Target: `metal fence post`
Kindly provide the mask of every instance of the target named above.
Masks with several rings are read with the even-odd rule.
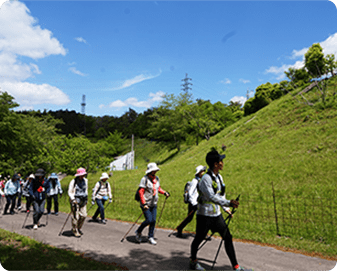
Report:
[[[275,220],[276,226],[276,231],[278,236],[280,236],[278,222],[277,212],[276,205],[276,200],[274,187],[273,180],[272,182],[273,197],[274,207]]]

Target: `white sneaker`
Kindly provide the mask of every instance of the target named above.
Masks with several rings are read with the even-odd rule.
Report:
[[[38,228],[38,225],[36,223],[33,228],[35,230],[39,229]]]
[[[148,238],[148,242],[153,245],[156,245],[158,243],[153,239],[155,238],[152,237]]]
[[[138,233],[136,229],[135,234],[136,234],[135,238],[138,243],[141,243],[142,239],[141,238],[141,234]]]

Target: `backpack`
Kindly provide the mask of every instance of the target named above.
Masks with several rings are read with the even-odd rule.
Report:
[[[184,203],[188,204],[190,199],[189,192],[191,185],[191,181],[188,181],[185,185],[184,189],[184,193],[183,195],[184,199]]]

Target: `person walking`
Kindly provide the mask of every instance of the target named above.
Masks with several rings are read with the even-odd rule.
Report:
[[[234,271],[245,270],[240,267],[237,261],[231,234],[223,217],[220,208],[222,207],[231,207],[238,208],[239,202],[235,200],[227,200],[225,196],[225,186],[222,177],[219,173],[223,168],[223,160],[226,155],[220,155],[215,149],[206,154],[206,162],[209,168],[206,174],[204,174],[200,181],[198,186],[199,190],[199,207],[197,213],[196,235],[191,245],[191,256],[189,260],[190,269],[195,270],[205,270],[199,263],[197,259],[197,254],[199,246],[206,236],[210,229],[213,233],[218,232],[224,241],[225,250],[231,262]],[[229,208],[225,209],[229,214],[230,212]]]
[[[18,174],[14,174],[11,179],[9,179],[6,183],[4,188],[4,192],[6,199],[6,203],[3,214],[6,215],[9,207],[10,205],[10,214],[13,215],[14,213],[14,209],[16,204],[16,200],[17,194],[18,194],[20,189],[19,176]]]
[[[141,244],[141,236],[143,229],[147,226],[149,226],[148,237],[148,242],[153,245],[156,245],[157,243],[154,238],[154,232],[156,221],[157,209],[158,197],[158,193],[165,195],[167,199],[171,195],[162,189],[159,182],[159,178],[155,174],[160,170],[156,163],[149,163],[147,167],[146,174],[141,180],[139,186],[140,206],[145,217],[145,219],[136,231],[136,241]]]
[[[107,180],[109,179],[109,175],[105,172],[101,174],[100,180],[96,184],[93,191],[92,196],[92,205],[94,205],[96,200],[98,207],[92,219],[101,223],[104,224],[107,222],[105,218],[104,205],[108,199],[110,204],[112,202],[112,198],[111,187],[108,181]],[[101,219],[99,222],[97,218],[99,214]]]
[[[23,188],[24,180],[22,178],[21,173],[18,173],[19,178],[18,182],[19,181],[20,186],[17,197],[18,198],[17,205],[17,209],[20,210],[22,209],[21,202],[22,195],[23,191],[22,192]]]
[[[72,218],[72,232],[75,237],[81,237],[82,233],[81,229],[84,223],[87,213],[86,206],[88,198],[88,180],[84,177],[88,174],[84,168],[78,168],[74,178],[69,184],[68,190],[68,194],[71,206]]]
[[[200,165],[196,167],[196,171],[195,176],[190,183],[189,190],[187,191],[188,195],[188,215],[183,221],[177,228],[177,237],[182,238],[183,236],[182,232],[186,225],[191,222],[198,208],[198,198],[199,194],[197,188],[199,181],[201,178],[207,167]]]
[[[46,197],[47,194],[49,193],[50,187],[48,180],[45,177],[45,171],[41,168],[40,168],[35,172],[35,177],[32,181],[29,188],[29,193],[33,199],[34,210],[33,219],[33,223],[34,225],[32,229],[37,230],[40,223],[39,221],[42,216],[44,212]]]
[[[26,199],[26,212],[29,213],[30,211],[30,206],[31,206],[33,202],[33,198],[29,193],[29,189],[32,182],[35,178],[34,174],[30,174],[27,179],[24,183],[23,186],[23,190],[22,194]]]
[[[54,202],[54,213],[57,217],[59,209],[58,198],[59,193],[61,198],[63,193],[62,188],[60,182],[56,173],[51,173],[51,175],[48,180],[49,180],[50,186],[50,190],[48,194],[47,195],[47,214],[50,215],[51,213],[52,199]]]

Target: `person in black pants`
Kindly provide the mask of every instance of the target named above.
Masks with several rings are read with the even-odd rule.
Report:
[[[203,176],[199,183],[199,206],[197,214],[197,219],[196,234],[191,246],[190,269],[195,270],[205,270],[199,263],[197,259],[197,254],[199,246],[206,236],[210,229],[213,233],[218,232],[224,241],[225,245],[225,249],[234,270],[240,271],[244,269],[239,266],[236,257],[231,234],[222,216],[220,207],[231,207],[238,208],[239,202],[235,200],[227,200],[225,196],[225,186],[222,177],[218,172],[223,169],[223,160],[226,155],[220,155],[215,149],[206,154],[206,162],[210,169]],[[229,208],[225,208],[226,212],[230,213]]]
[[[188,215],[184,220],[177,228],[177,237],[182,238],[183,236],[182,232],[186,225],[191,222],[194,216],[194,215],[198,208],[198,196],[199,196],[197,187],[200,180],[202,176],[206,169],[206,167],[201,165],[199,165],[196,169],[195,177],[193,179],[190,183],[190,186],[187,193],[188,208]]]

